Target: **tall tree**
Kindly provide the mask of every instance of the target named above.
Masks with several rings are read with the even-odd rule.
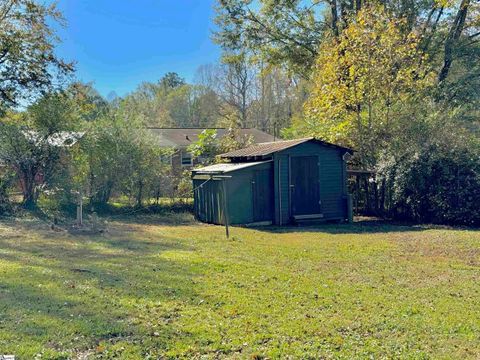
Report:
[[[60,77],[69,73],[73,70],[73,64],[64,61],[56,55],[54,49],[59,40],[55,33],[52,23],[65,24],[62,15],[57,9],[55,3],[47,5],[34,0],[2,0],[0,4],[0,107],[16,106],[22,101],[30,99],[51,88]]]
[[[325,30],[328,26],[322,14],[323,2],[314,0],[306,1],[287,1],[219,0],[216,8],[217,16],[215,20],[219,29],[214,35],[214,40],[222,46],[225,51],[230,52],[240,50],[262,56],[266,62],[277,65],[282,64],[287,64],[297,72],[306,76],[317,55],[317,50]]]
[[[35,207],[38,198],[42,191],[53,187],[60,175],[65,172],[68,165],[62,162],[68,156],[69,146],[79,140],[80,134],[67,131],[74,128],[78,119],[72,101],[63,93],[48,94],[32,105],[24,113],[10,113],[0,121],[0,160],[15,172],[22,186],[24,207],[31,208]]]
[[[168,72],[159,80],[159,84],[164,91],[167,92],[171,91],[171,90],[186,84],[185,80],[178,75],[177,73],[173,72]]]
[[[261,63],[258,67],[255,83],[255,92],[254,99],[250,107],[250,125],[268,132],[274,135],[278,136],[281,129],[290,126],[292,119],[302,113],[302,107],[306,97],[304,90],[305,81],[297,76],[291,74],[279,67],[265,66]]]
[[[242,50],[255,57],[260,57],[269,64],[276,65],[285,65],[294,72],[308,78],[313,65],[318,54],[319,47],[323,40],[330,37],[338,37],[363,6],[370,4],[374,5],[380,3],[390,10],[393,18],[403,18],[407,20],[404,26],[410,29],[417,24],[421,24],[426,20],[425,12],[431,8],[437,6],[440,1],[434,0],[320,0],[217,0],[216,21],[219,30],[214,33],[214,39],[227,52]]]
[[[363,166],[375,166],[380,150],[384,149],[396,131],[401,131],[401,118],[408,118],[413,120],[410,106],[432,82],[431,69],[416,55],[420,39],[415,34],[403,34],[402,28],[405,24],[405,19],[392,19],[385,7],[369,5],[362,8],[357,17],[342,33],[339,39],[324,43],[320,50],[313,78],[313,87],[311,96],[306,105],[306,119],[297,125],[306,133],[336,142],[340,142],[357,148]]]
[[[444,46],[444,56],[443,65],[440,71],[437,79],[441,82],[446,79],[453,62],[454,56],[454,48],[460,37],[464,28],[467,15],[470,3],[470,0],[462,0],[459,7],[456,15],[450,29],[446,40]]]
[[[219,94],[223,101],[234,110],[237,116],[237,127],[246,127],[248,118],[248,109],[251,101],[254,75],[243,54],[238,55],[230,55],[225,63],[221,66],[219,76],[217,80],[221,86]]]

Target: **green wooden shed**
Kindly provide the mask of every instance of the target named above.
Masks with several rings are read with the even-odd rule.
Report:
[[[230,224],[271,224],[282,225],[295,222],[318,220],[347,220],[351,218],[351,200],[347,192],[346,155],[352,153],[351,149],[311,138],[263,143],[220,155],[229,162],[193,170],[192,175],[194,190],[194,209],[196,218],[205,223],[224,224],[226,216]]]

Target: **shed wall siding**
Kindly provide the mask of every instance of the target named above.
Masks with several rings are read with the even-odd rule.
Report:
[[[343,180],[343,163],[340,152],[335,153],[322,153],[320,160],[320,187],[321,207],[325,218],[330,218],[345,217],[345,203],[342,180]]]
[[[282,223],[288,222],[291,216],[290,211],[290,187],[289,162],[295,161],[295,157],[302,156],[318,156],[319,160],[319,169],[321,210],[325,219],[338,218],[342,218],[346,216],[345,188],[344,163],[342,158],[343,152],[334,148],[330,148],[313,143],[305,143],[278,153],[275,158],[280,161],[279,170],[280,171],[282,212]]]
[[[288,223],[290,220],[290,212],[289,189],[290,184],[289,177],[289,155],[279,155],[280,163],[280,177],[281,181],[280,185],[281,193],[281,204],[282,202],[281,214],[282,224]]]
[[[226,174],[233,176],[227,182],[228,203],[229,219],[232,224],[246,224],[255,222],[254,218],[253,199],[253,192],[252,183],[255,179],[256,172],[262,170],[269,170],[273,171],[273,163],[270,162],[232,172]],[[272,213],[272,221],[274,215]]]
[[[343,149],[333,148],[313,142],[305,142],[294,147],[275,153],[271,162],[229,172],[224,174],[232,177],[226,180],[229,218],[231,224],[246,224],[255,222],[255,212],[253,207],[258,199],[253,199],[254,193],[252,183],[255,179],[256,172],[263,169],[270,169],[273,173],[273,179],[274,209],[271,215],[275,223],[282,225],[291,222],[291,165],[299,156],[317,156],[319,165],[319,193],[321,205],[321,211],[325,219],[343,219],[347,218],[346,193],[346,174],[345,163],[342,157],[344,153]],[[198,219],[202,221],[218,224],[223,224],[223,196],[222,181],[210,181],[195,193],[195,212]],[[194,180],[194,187],[200,184],[205,180]]]
[[[204,184],[194,192],[194,209],[196,217],[201,221],[216,224],[224,224],[223,210],[223,181],[225,181],[226,186],[229,221],[232,224],[246,224],[254,222],[253,196],[252,181],[254,181],[256,172],[263,170],[273,170],[273,163],[270,162],[252,167],[226,173],[225,175],[232,177],[225,180],[211,180],[205,183],[205,180],[195,179],[193,181],[194,188]],[[273,212],[270,219],[273,220]]]
[[[252,188],[251,184],[253,172],[249,171],[242,174],[236,175],[232,178],[227,180],[228,203],[229,217],[231,224],[245,224],[253,222],[253,207]]]
[[[196,217],[201,221],[216,224],[221,224],[221,206],[223,199],[223,195],[221,191],[221,182],[212,180],[207,182],[204,180],[194,180],[193,185],[196,190],[194,195],[195,213]]]

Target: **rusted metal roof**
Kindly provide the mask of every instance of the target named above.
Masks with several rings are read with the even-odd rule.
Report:
[[[165,147],[172,147],[183,148],[187,147],[198,140],[198,137],[206,128],[148,128],[158,140],[160,146]],[[254,143],[261,143],[274,140],[273,136],[260,130],[252,128],[239,129],[239,134],[242,136],[252,136]],[[217,132],[217,137],[220,138],[224,136],[228,130],[224,128],[214,128]]]
[[[267,156],[272,154],[295,146],[306,142],[313,141],[328,146],[333,147],[347,151],[352,153],[352,150],[344,147],[319,140],[312,137],[299,139],[271,142],[261,143],[242,149],[236,150],[219,155],[223,158],[239,158],[258,157]]]

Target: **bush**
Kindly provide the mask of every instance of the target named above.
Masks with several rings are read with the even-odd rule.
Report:
[[[193,196],[193,188],[192,181],[190,175],[190,171],[184,171],[181,177],[180,177],[176,191],[176,195],[180,200],[182,203],[186,203],[189,198],[190,200]]]
[[[405,155],[401,159],[384,162],[380,172],[384,177],[388,195],[387,203],[393,216],[397,218],[407,219],[416,221],[449,224],[480,225],[480,170],[479,151],[477,146],[469,146],[465,144],[453,144],[446,141],[441,144],[434,144],[426,146],[418,152]]]
[[[8,194],[8,190],[11,182],[11,178],[8,176],[0,176],[0,216],[5,215],[9,215],[12,210],[12,209]]]

